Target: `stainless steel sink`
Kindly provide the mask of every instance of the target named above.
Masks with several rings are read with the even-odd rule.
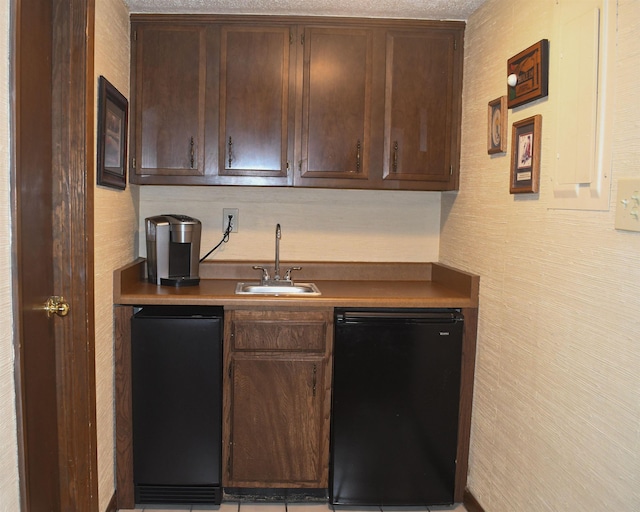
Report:
[[[236,288],[235,293],[249,295],[263,295],[282,296],[286,295],[305,296],[319,296],[321,293],[317,286],[313,283],[274,284],[262,284],[258,282],[238,282]]]

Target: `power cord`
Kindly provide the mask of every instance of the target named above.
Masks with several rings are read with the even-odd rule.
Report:
[[[228,243],[232,229],[232,222],[233,216],[229,214],[228,219],[228,225],[226,229],[220,242],[214,247],[198,261],[200,262],[204,261],[207,257],[217,249],[224,243]]]

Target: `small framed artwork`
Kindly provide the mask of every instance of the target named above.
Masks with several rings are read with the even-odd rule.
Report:
[[[534,193],[538,192],[539,186],[540,164],[541,132],[542,115],[536,115],[512,124],[512,134],[511,164],[510,181],[510,193],[514,194],[519,193]]]
[[[503,153],[507,152],[507,97],[503,96],[489,102],[488,107],[488,154]]]
[[[546,96],[548,95],[549,42],[546,38],[508,59],[507,65],[508,101],[508,108],[512,108]]]
[[[128,128],[128,100],[104,77],[100,76],[99,83],[98,128],[97,153],[97,184],[118,189],[126,189],[127,136]]]

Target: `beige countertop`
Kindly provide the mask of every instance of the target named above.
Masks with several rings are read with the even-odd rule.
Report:
[[[321,293],[320,297],[235,295],[236,282],[259,281],[260,274],[252,269],[252,265],[259,264],[271,269],[274,264],[267,262],[220,261],[205,262],[200,265],[200,284],[196,286],[173,287],[156,285],[146,281],[146,261],[141,258],[114,272],[114,304],[133,305],[165,304],[170,305],[216,305],[228,307],[258,306],[305,307],[415,307],[478,308],[479,277],[438,263],[368,263],[346,262],[283,262],[280,267],[284,269],[294,265],[301,266],[302,270],[295,272],[292,279],[298,282],[315,282]]]

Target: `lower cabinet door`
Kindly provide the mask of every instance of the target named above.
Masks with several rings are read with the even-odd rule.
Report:
[[[230,369],[231,398],[228,479],[226,486],[235,487],[326,487],[327,481],[324,462],[325,442],[323,414],[324,408],[324,362],[322,357],[297,355],[291,356],[263,356],[237,355],[233,358]]]

